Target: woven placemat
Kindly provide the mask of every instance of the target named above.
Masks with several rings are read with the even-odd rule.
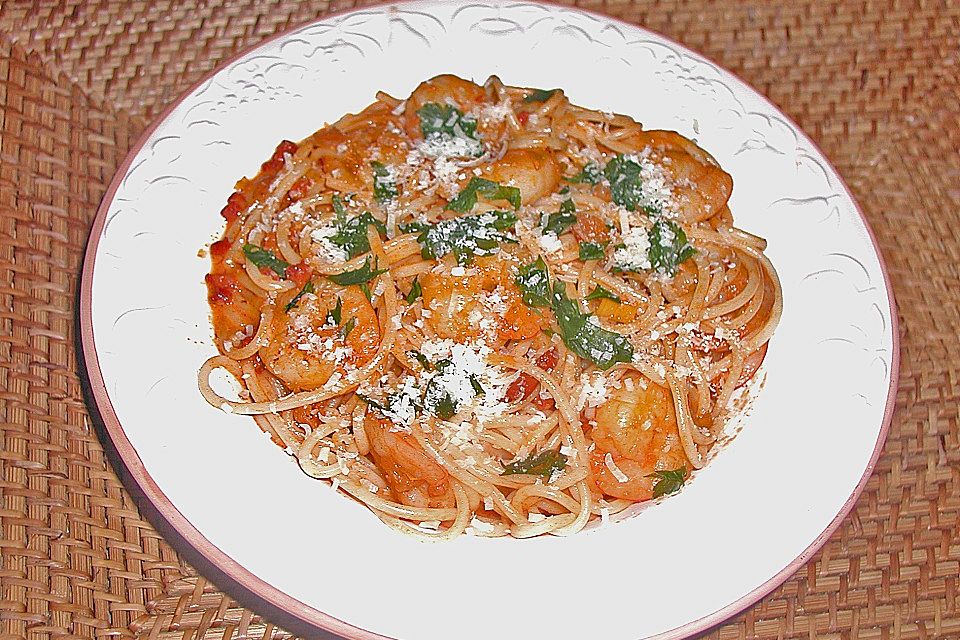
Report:
[[[84,406],[74,341],[77,278],[88,227],[113,172],[150,117],[226,56],[273,33],[355,3],[293,3],[249,0],[182,5],[174,0],[5,2],[0,2],[0,560],[0,633],[4,637],[146,637],[167,639],[281,637],[287,634],[237,604],[189,567],[141,516],[105,458]],[[613,1],[581,4],[657,30],[709,55],[768,95],[824,148],[861,202],[887,259],[901,314],[902,366],[896,413],[885,450],[855,509],[820,553],[791,579],[751,609],[708,634],[712,638],[960,638],[960,442],[960,267],[960,6],[951,2],[860,1],[847,3],[789,0],[750,5],[671,0]]]

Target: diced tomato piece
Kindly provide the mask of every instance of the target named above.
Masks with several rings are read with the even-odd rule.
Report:
[[[539,382],[532,376],[522,372],[518,377],[507,389],[504,395],[504,401],[511,403],[528,398],[539,386]],[[559,359],[559,352],[554,348],[550,348],[537,358],[536,363],[539,367],[547,371],[552,371]],[[542,398],[538,395],[532,402],[538,408],[542,410],[548,410],[553,408],[555,404],[552,398]]]
[[[221,216],[225,218],[228,222],[231,222],[237,218],[241,212],[247,208],[248,204],[246,199],[242,193],[238,192],[234,192],[228,199],[227,203],[221,211]]]
[[[309,190],[313,185],[313,180],[306,176],[303,176],[293,183],[287,194],[288,201],[291,203],[298,201],[304,198]]]
[[[312,275],[312,271],[305,261],[289,266],[286,270],[285,275],[286,279],[290,280],[298,287],[302,288],[311,277]]]
[[[211,304],[218,303],[230,303],[234,293],[239,291],[239,285],[235,278],[228,274],[211,274],[205,275],[205,280],[208,290],[208,300]]]
[[[277,147],[271,158],[261,165],[261,171],[265,173],[276,173],[284,166],[284,156],[288,154],[292,155],[296,152],[298,148],[297,144],[287,140],[283,140]]]
[[[231,246],[231,242],[225,238],[222,239],[211,244],[210,249],[211,257],[216,260],[221,260],[226,254]]]
[[[521,125],[526,125],[529,119],[530,114],[527,112],[523,112],[522,110],[517,116],[517,118]]]

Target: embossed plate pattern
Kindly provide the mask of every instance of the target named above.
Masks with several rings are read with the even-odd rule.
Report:
[[[837,173],[796,126],[753,90],[702,57],[648,31],[577,11],[533,3],[465,4],[414,2],[342,14],[280,36],[231,61],[168,110],[126,161],[102,204],[88,250],[80,301],[84,351],[96,403],[132,489],[189,556],[289,624],[357,637],[387,636],[402,638],[568,637],[598,633],[606,638],[678,637],[703,629],[757,600],[805,562],[850,509],[878,454],[892,408],[898,357],[891,292],[869,231]],[[222,231],[217,212],[239,176],[252,174],[281,138],[297,139],[371,102],[377,89],[404,96],[421,80],[443,71],[481,80],[493,72],[509,84],[564,88],[574,102],[633,115],[649,128],[671,128],[700,141],[735,178],[732,209],[739,226],[770,239],[769,254],[783,280],[784,318],[767,354],[766,382],[740,435],[679,495],[624,521],[567,538],[494,541],[467,537],[448,544],[424,544],[389,531],[371,513],[305,476],[246,419],[211,409],[196,392],[195,371],[213,349],[203,282],[208,263],[196,253]]]

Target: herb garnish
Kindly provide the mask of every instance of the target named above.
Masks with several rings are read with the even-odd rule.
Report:
[[[464,114],[457,108],[446,104],[426,103],[417,111],[420,121],[422,133],[426,142],[438,142],[442,144],[450,140],[462,140],[462,150],[465,155],[476,157],[483,154],[483,146],[477,135],[477,121],[470,116]]]
[[[428,372],[433,370],[433,367],[425,355],[421,352],[417,350],[411,350],[406,353],[415,358],[420,364],[423,369]]]
[[[373,225],[382,237],[387,233],[384,223],[377,219],[369,212],[365,212],[351,219],[347,220],[341,204],[341,208],[337,212],[336,233],[328,238],[331,243],[343,249],[350,259],[370,251],[369,240],[367,236],[367,227]],[[338,198],[335,197],[335,210]]]
[[[285,277],[286,271],[290,265],[285,261],[277,257],[270,251],[249,243],[245,243],[242,248],[243,252],[247,259],[259,268],[267,268],[273,271],[282,278]]]
[[[633,355],[633,346],[625,336],[606,329],[595,323],[589,315],[582,312],[578,303],[566,296],[566,288],[563,282],[555,281],[553,289],[552,306],[563,341],[570,350],[595,364],[604,371],[619,362],[631,362]]]
[[[312,281],[307,281],[296,295],[289,301],[285,307],[285,312],[288,312],[295,307],[301,298],[308,293],[314,293],[314,286]]]
[[[380,204],[390,201],[397,196],[397,190],[394,176],[391,170],[381,162],[377,161],[370,162],[373,172],[373,177],[374,193],[376,201]]]
[[[544,234],[551,233],[558,237],[566,231],[577,222],[575,205],[571,199],[567,199],[561,204],[558,212],[549,215],[543,229]]]
[[[588,301],[598,299],[609,299],[620,304],[621,300],[620,297],[604,288],[600,285],[596,285],[595,289],[583,299]]]
[[[556,450],[546,450],[536,454],[532,454],[524,459],[505,464],[501,475],[514,475],[518,474],[533,475],[549,478],[556,472],[565,469],[568,457]]]
[[[354,329],[357,321],[355,317],[351,317],[350,319],[346,321],[340,329],[340,333],[344,341]]]
[[[637,209],[643,197],[641,172],[642,168],[638,162],[630,157],[623,154],[619,154],[608,162],[604,170],[604,174],[609,182],[611,191],[611,198],[615,203],[633,211]]]
[[[504,232],[512,227],[517,219],[514,214],[504,211],[493,211],[480,214],[444,220],[426,227],[417,238],[421,246],[421,256],[426,259],[437,259],[453,252],[459,265],[469,264],[474,256],[490,255],[501,242],[516,242],[513,238]]]
[[[590,242],[581,242],[579,245],[579,259],[584,261],[589,260],[602,260],[605,256],[604,245],[600,243]]]
[[[524,303],[531,307],[549,307],[551,303],[549,276],[547,266],[542,257],[538,257],[536,261],[519,268],[515,283],[521,291]]]
[[[625,336],[603,328],[588,314],[582,312],[579,303],[567,296],[565,283],[555,280],[551,292],[549,288],[549,275],[547,266],[541,257],[535,262],[520,268],[515,282],[521,291],[524,302],[530,307],[551,307],[564,342],[570,350],[605,370],[620,362],[631,362],[633,355],[633,346]],[[588,299],[599,297],[596,289]],[[608,297],[614,295],[604,290]]]
[[[548,90],[540,89],[534,89],[531,93],[525,96],[523,102],[528,103],[540,103],[545,102],[551,98],[560,89],[552,89]]]
[[[342,299],[338,296],[336,305],[333,309],[328,311],[326,317],[326,322],[331,324],[331,322],[335,325],[340,325],[342,318]]]
[[[579,173],[570,178],[566,178],[567,181],[573,183],[584,183],[594,185],[599,183],[603,176],[600,168],[598,164],[592,161],[587,163]]]
[[[473,177],[454,199],[447,204],[446,209],[463,213],[471,211],[477,202],[478,194],[482,195],[489,200],[505,200],[511,204],[514,210],[520,209],[521,201],[520,191],[517,187],[503,186],[490,180],[477,177]]]
[[[369,255],[362,266],[357,269],[327,276],[328,279],[336,284],[343,286],[356,285],[362,285],[374,279],[379,275],[387,272],[387,269],[378,269],[378,260],[374,259],[372,267]]]
[[[415,276],[412,283],[411,288],[409,292],[405,297],[405,299],[408,304],[412,304],[417,299],[422,296],[422,288],[418,280],[418,276]]]
[[[650,245],[648,251],[648,257],[652,268],[662,274],[673,276],[676,272],[678,265],[692,256],[696,251],[687,241],[686,235],[680,226],[670,220],[658,218],[654,223],[648,234]]]
[[[684,485],[687,471],[685,466],[674,470],[660,470],[646,476],[657,478],[653,487],[653,497],[654,499],[675,493]]]

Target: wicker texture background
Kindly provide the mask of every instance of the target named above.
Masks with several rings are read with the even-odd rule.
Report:
[[[84,406],[74,342],[77,280],[88,227],[114,170],[151,116],[230,54],[276,32],[354,3],[233,0],[185,5],[174,1],[45,0],[40,2],[0,1],[0,637],[146,637],[167,639],[269,637],[287,635],[237,604],[188,567],[141,516],[106,461]],[[877,234],[891,273],[901,315],[902,365],[897,410],[884,453],[854,512],[812,562],[756,606],[709,634],[710,638],[960,638],[960,233],[960,6],[953,2],[870,0],[843,3],[789,0],[758,4],[668,0],[613,0],[582,5],[652,28],[712,57],[766,94],[813,136],[849,183]]]

